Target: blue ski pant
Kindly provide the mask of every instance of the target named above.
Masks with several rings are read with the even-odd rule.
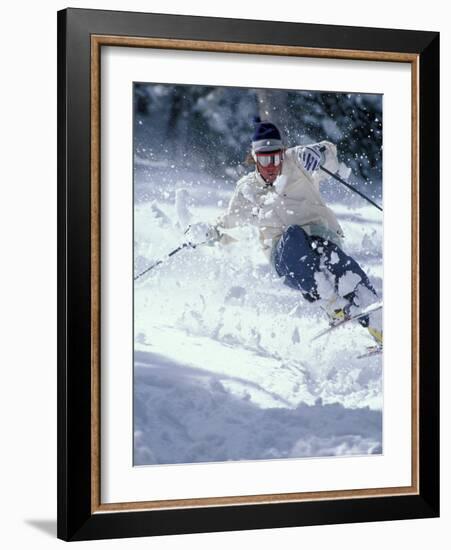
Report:
[[[355,259],[348,255],[336,244],[321,237],[308,235],[302,227],[295,225],[291,225],[285,231],[274,248],[272,255],[272,263],[278,275],[284,278],[285,284],[302,292],[305,299],[312,302],[321,298],[315,277],[316,273],[326,270],[332,275],[336,292],[338,292],[340,278],[348,272],[352,272],[360,277],[360,283],[376,295],[376,292],[365,273]],[[352,302],[354,297],[354,291],[345,297]]]

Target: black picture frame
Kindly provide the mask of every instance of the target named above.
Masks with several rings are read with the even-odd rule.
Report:
[[[58,537],[65,540],[80,540],[191,533],[435,517],[439,516],[439,33],[431,32],[336,26],[76,9],[58,11]],[[297,47],[331,50],[330,57],[338,57],[332,52],[372,52],[381,58],[387,53],[410,54],[416,57],[418,73],[418,214],[419,280],[418,297],[419,373],[418,396],[418,494],[272,503],[106,512],[98,513],[93,509],[93,447],[96,443],[92,436],[92,370],[93,336],[92,313],[92,191],[92,40],[93,36],[132,37]]]

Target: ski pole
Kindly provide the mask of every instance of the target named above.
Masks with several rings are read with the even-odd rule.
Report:
[[[134,281],[135,281],[142,277],[142,276],[163,263],[168,259],[180,251],[186,248],[190,248],[194,249],[202,245],[206,244],[210,242],[210,240],[205,241],[194,244],[194,243],[185,242],[178,247],[167,254],[165,258],[158,260],[152,264],[143,271],[134,277]]]
[[[354,187],[346,182],[341,178],[332,172],[322,166],[319,168],[332,177],[352,191],[354,192],[366,200],[374,206],[381,211],[383,211],[382,207],[381,207],[371,199]]]
[[[152,264],[143,271],[134,277],[134,281],[135,281],[142,277],[142,276],[150,271],[180,251],[185,248],[197,248],[195,247],[199,245],[194,245],[190,243],[184,243],[178,247],[167,254],[166,258],[162,259],[159,260]],[[198,243],[201,244],[205,244],[203,243]]]
[[[320,165],[321,170],[328,174],[346,187],[360,196],[366,200],[374,206],[381,211],[383,211],[382,207],[381,207],[371,199],[354,187],[332,172]],[[324,152],[327,148],[323,147],[319,151]]]

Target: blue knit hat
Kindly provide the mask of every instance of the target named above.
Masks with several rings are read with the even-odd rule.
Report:
[[[280,133],[277,127],[271,122],[261,122],[261,118],[257,117],[253,120],[256,124],[256,128],[252,138],[252,148],[253,152],[263,152],[283,149],[283,146]]]

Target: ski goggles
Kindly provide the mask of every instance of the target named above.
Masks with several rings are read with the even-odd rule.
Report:
[[[263,167],[267,167],[270,165],[279,166],[283,159],[283,152],[279,150],[280,151],[275,151],[258,153],[254,153],[254,158],[259,165]]]

